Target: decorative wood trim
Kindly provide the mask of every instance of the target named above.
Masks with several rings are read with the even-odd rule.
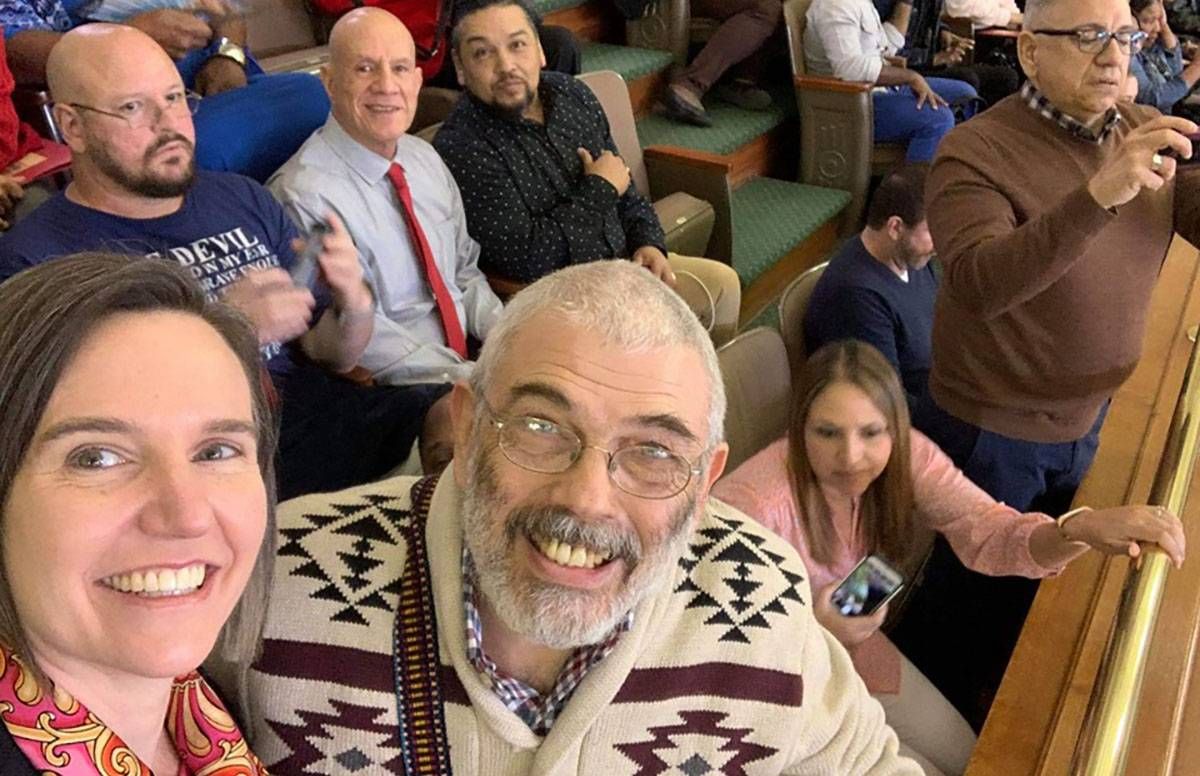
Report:
[[[837,224],[839,219],[835,216],[793,249],[762,275],[748,288],[743,290],[738,329],[745,327],[779,298],[788,285],[803,272],[826,260],[837,241]]]
[[[643,159],[662,159],[673,163],[717,171],[728,174],[733,164],[729,157],[679,146],[656,145],[643,148]]]
[[[875,87],[874,83],[845,81],[837,78],[806,75],[794,75],[794,84],[797,88],[849,93],[855,94],[869,91]]]
[[[551,12],[543,18],[543,23],[566,27],[581,40],[603,42],[624,40],[624,21],[620,14],[612,3],[586,2],[584,4]]]
[[[1090,553],[1074,562],[1059,578],[1043,581],[965,776],[1059,776],[1067,772],[1123,584],[1128,561]],[[1195,248],[1178,238],[1169,252],[1151,302],[1143,355],[1134,374],[1115,395],[1102,434],[1098,455],[1074,502],[1097,507],[1146,502],[1159,463],[1191,347],[1185,332],[1200,316],[1200,266]],[[1133,751],[1126,774],[1163,774],[1171,746],[1162,717],[1174,713],[1190,674],[1188,663],[1193,646],[1200,596],[1200,568],[1193,565],[1173,574],[1158,625],[1142,701],[1142,715],[1135,727]],[[1200,499],[1193,498],[1182,516],[1190,539],[1200,542]],[[1180,776],[1195,763],[1180,758]],[[1187,700],[1195,707],[1197,690],[1193,685]]]

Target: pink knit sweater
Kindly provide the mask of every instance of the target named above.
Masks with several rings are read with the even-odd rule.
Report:
[[[1041,566],[1029,553],[1029,537],[1034,528],[1053,519],[1041,513],[1023,514],[995,500],[970,481],[932,441],[914,429],[911,433],[911,465],[917,522],[944,535],[965,565],[981,573],[1039,578],[1057,574],[1062,569]],[[758,520],[794,546],[806,564],[813,593],[848,574],[866,553],[858,537],[859,502],[825,492],[823,501],[813,507],[827,510],[838,538],[834,561],[828,565],[814,563],[799,518],[799,510],[787,475],[787,440],[781,438],[754,456],[716,484],[712,495]],[[885,635],[879,631],[849,651],[857,669],[872,693],[898,693],[900,677],[899,652]]]

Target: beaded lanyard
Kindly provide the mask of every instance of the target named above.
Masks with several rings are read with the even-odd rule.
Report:
[[[418,480],[411,492],[413,517],[408,530],[408,553],[401,584],[393,647],[394,676],[402,758],[405,776],[452,776],[449,748],[439,676],[438,639],[425,534],[426,523],[434,490],[438,480],[436,475]]]

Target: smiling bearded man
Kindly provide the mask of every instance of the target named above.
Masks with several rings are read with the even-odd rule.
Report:
[[[441,478],[402,478],[280,505],[281,546],[262,656],[250,678],[251,701],[263,722],[256,751],[280,773],[411,773],[406,762],[437,774],[651,774],[679,764],[724,773],[797,774],[918,774],[919,767],[898,755],[896,740],[839,644],[814,621],[804,567],[790,546],[733,509],[707,498],[729,452],[723,438],[725,397],[711,340],[680,298],[642,268],[619,260],[579,265],[547,276],[513,298],[485,345],[470,381],[456,384],[451,395],[456,457]]]

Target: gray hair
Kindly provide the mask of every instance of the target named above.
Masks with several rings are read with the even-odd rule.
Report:
[[[1062,0],[1027,0],[1024,13],[1024,28],[1030,29],[1041,24],[1043,17],[1054,7],[1064,1]]]
[[[662,347],[686,347],[694,349],[700,355],[708,380],[709,409],[707,447],[711,448],[723,440],[726,397],[715,350],[708,334],[694,313],[678,295],[644,268],[625,260],[609,260],[571,266],[545,276],[514,296],[486,340],[471,379],[471,387],[477,396],[484,396],[497,365],[503,361],[514,337],[531,319],[544,312],[556,315],[582,328],[599,334],[604,342],[632,351],[641,351]]]

